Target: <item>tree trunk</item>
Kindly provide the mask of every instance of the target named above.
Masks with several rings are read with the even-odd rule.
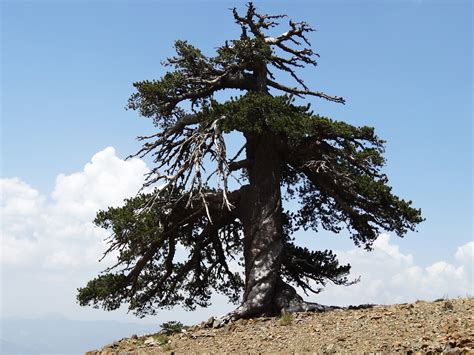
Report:
[[[247,135],[247,159],[251,162],[248,171],[249,184],[244,190],[241,202],[240,216],[244,229],[244,253],[246,286],[243,303],[234,313],[239,317],[248,317],[273,311],[273,300],[279,277],[283,244],[281,238],[282,232],[280,183],[280,161],[276,144],[276,137],[268,133],[264,135]]]
[[[228,318],[236,319],[262,315],[273,315],[288,312],[315,311],[327,311],[335,308],[306,302],[299,296],[294,288],[283,281],[280,276],[281,260],[283,248],[282,235],[282,210],[280,184],[281,163],[278,150],[277,137],[267,132],[265,135],[246,135],[247,141],[247,159],[250,163],[248,170],[249,185],[242,188],[242,194],[240,206],[238,213],[244,228],[244,253],[246,286],[242,305],[230,314]]]

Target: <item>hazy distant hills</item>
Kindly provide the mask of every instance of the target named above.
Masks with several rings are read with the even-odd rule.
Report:
[[[15,317],[1,319],[0,353],[4,355],[12,354],[82,354],[87,351],[98,348],[113,341],[132,334],[144,334],[158,331],[159,326],[148,326],[140,324],[109,321],[79,321],[63,318],[59,316],[51,316],[34,319],[27,319]]]

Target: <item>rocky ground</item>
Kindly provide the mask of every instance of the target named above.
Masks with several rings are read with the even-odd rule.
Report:
[[[252,354],[267,353],[353,353],[368,352],[425,353],[474,354],[474,297],[454,300],[440,300],[433,302],[418,301],[413,304],[403,304],[354,310],[339,310],[320,314],[314,313],[299,313],[278,318],[261,318],[238,321],[220,328],[212,328],[212,320],[171,335],[161,333],[139,337],[135,336],[115,342],[106,346],[101,350],[91,351],[86,355],[138,354],[225,353],[248,353]]]

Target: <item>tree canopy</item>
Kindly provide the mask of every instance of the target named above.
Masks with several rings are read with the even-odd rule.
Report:
[[[147,176],[143,191],[154,188],[152,192],[142,193],[126,201],[124,206],[98,212],[95,224],[112,232],[105,255],[116,255],[117,263],[79,290],[78,303],[113,310],[125,303],[138,315],[153,314],[159,309],[181,305],[189,309],[208,305],[213,292],[220,292],[241,305],[230,315],[235,318],[289,311],[311,310],[321,311],[329,308],[315,303],[304,302],[294,288],[317,293],[328,282],[347,286],[355,282],[348,279],[350,265],[340,265],[332,250],[314,251],[296,245],[293,236],[298,229],[326,230],[336,233],[347,228],[354,243],[369,250],[381,231],[391,231],[402,237],[422,221],[421,211],[394,194],[382,169],[384,165],[384,141],[377,137],[371,127],[358,127],[315,114],[309,104],[301,105],[300,100],[311,96],[344,105],[344,98],[310,90],[299,75],[299,68],[316,64],[317,54],[311,48],[307,35],[313,30],[307,23],[288,21],[288,29],[277,37],[265,34],[287,16],[259,14],[250,2],[244,14],[232,9],[233,18],[241,30],[240,38],[226,41],[211,58],[187,42],[179,40],[175,43],[176,55],[162,63],[171,70],[157,80],[134,82],[136,91],[130,98],[127,107],[152,120],[159,130],[153,135],[139,138],[144,144],[135,157],[153,156],[154,165]],[[245,142],[234,157],[228,154],[225,137],[232,132],[241,132]],[[238,89],[242,94],[224,101],[216,100],[216,91]],[[302,205],[298,211],[283,210],[282,198],[297,200]],[[287,73],[295,82],[295,87],[282,84],[277,78],[277,72]],[[234,267],[239,261],[244,269],[243,275]]]

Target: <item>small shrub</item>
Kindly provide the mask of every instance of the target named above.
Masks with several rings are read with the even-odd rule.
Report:
[[[153,337],[160,346],[163,345],[168,344],[169,340],[168,336],[163,334],[160,334]]]
[[[434,302],[440,302],[447,301],[448,299],[448,294],[446,294],[441,298],[437,298],[439,299],[434,300]]]
[[[443,309],[444,311],[448,311],[453,310],[454,306],[452,302],[448,300],[449,301],[446,301],[443,305]]]
[[[290,325],[292,323],[293,319],[293,315],[290,313],[286,313],[282,315],[280,319],[280,325],[285,326]]]
[[[177,321],[170,321],[161,324],[162,331],[167,335],[170,335],[176,333],[180,333],[184,328],[185,327],[181,322]]]

